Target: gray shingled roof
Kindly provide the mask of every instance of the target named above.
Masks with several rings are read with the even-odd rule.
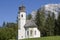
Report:
[[[25,26],[24,25],[25,29],[27,27],[28,28],[33,27],[37,27],[37,26],[33,20],[27,20]]]

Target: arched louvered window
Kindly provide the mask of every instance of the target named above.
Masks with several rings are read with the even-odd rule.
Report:
[[[23,17],[23,14],[20,16]]]

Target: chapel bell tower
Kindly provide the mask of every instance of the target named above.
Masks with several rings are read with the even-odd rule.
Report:
[[[19,7],[18,18],[18,39],[22,39],[25,38],[25,30],[24,26],[26,23],[26,16],[25,7],[26,6],[22,5]]]
[[[19,7],[18,19],[18,21],[21,21],[17,24],[21,25],[19,26],[21,30],[23,25],[23,28],[26,22],[26,16],[25,7],[26,6],[22,5]]]

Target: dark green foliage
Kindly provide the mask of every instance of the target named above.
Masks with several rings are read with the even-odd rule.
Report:
[[[44,11],[44,9],[42,10],[38,10],[36,16],[35,23],[37,24],[39,31],[40,29],[41,35],[42,36],[51,36],[55,35],[55,31],[56,33],[55,29],[55,25],[56,21],[55,23],[56,18],[55,20],[55,14],[53,12],[51,16],[51,12],[49,10],[47,18]]]
[[[47,36],[53,36],[54,34],[55,23],[54,12],[51,17],[50,13],[49,12],[47,19],[46,20],[45,26],[46,30],[45,30],[47,34]]]
[[[38,27],[39,31],[40,29],[41,35],[42,37],[44,33],[43,34],[44,31],[45,19],[44,11],[42,11],[38,10],[36,16],[35,22]]]
[[[56,18],[55,20],[55,26],[54,31],[54,35],[58,35],[58,24],[56,23],[58,23]]]
[[[17,33],[18,28],[16,23],[9,23],[4,25],[6,25],[6,26],[1,28],[0,29],[0,40],[4,40],[15,39],[17,38],[17,35],[18,31]],[[7,26],[7,25],[8,25],[9,26]]]
[[[58,17],[55,24],[55,33],[56,35],[60,35],[60,14],[59,12]]]
[[[41,23],[40,18],[40,14],[38,9],[36,16],[36,20],[35,18],[37,26],[38,26],[42,25],[39,23]]]
[[[5,22],[3,22],[3,27],[5,27]]]
[[[60,36],[60,13],[59,13],[57,22],[59,33],[58,33]]]

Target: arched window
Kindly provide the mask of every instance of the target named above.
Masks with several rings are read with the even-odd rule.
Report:
[[[29,35],[29,31],[27,31],[27,35]]]
[[[20,16],[23,17],[23,14]]]
[[[36,34],[36,29],[35,31],[35,36]]]
[[[34,31],[30,30],[30,36],[32,36],[33,32]]]

